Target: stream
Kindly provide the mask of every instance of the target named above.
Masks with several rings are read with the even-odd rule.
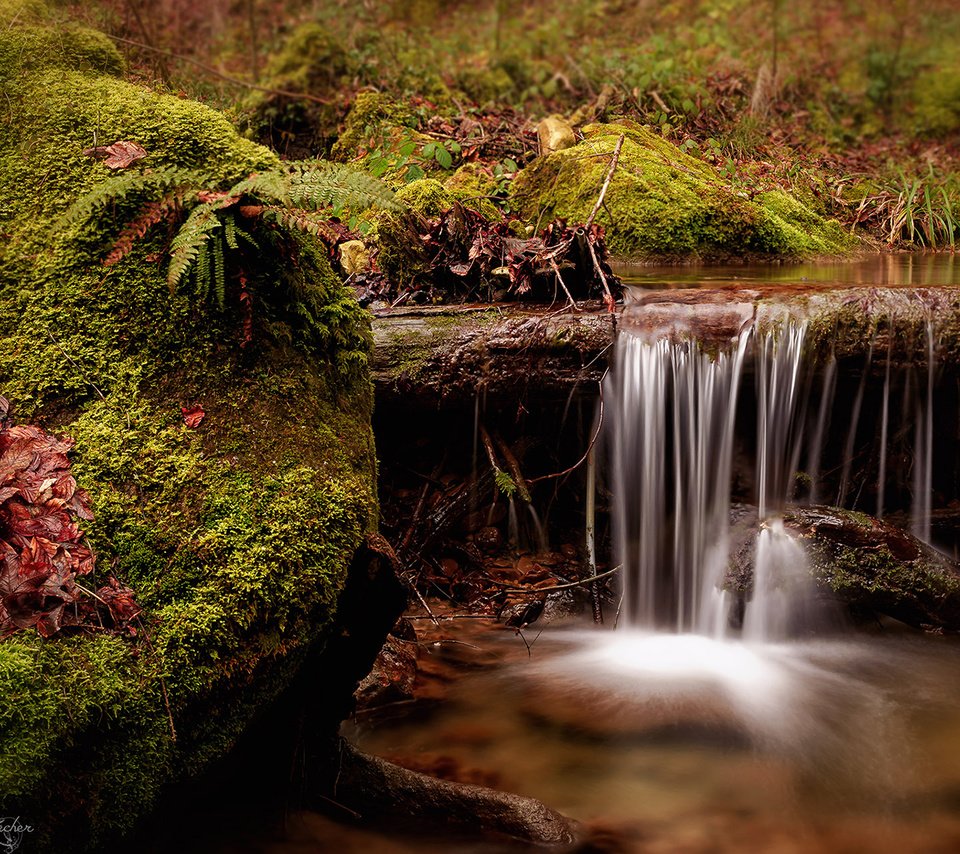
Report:
[[[341,734],[363,750],[416,770],[531,796],[582,823],[587,843],[577,851],[802,854],[956,852],[960,839],[960,640],[907,631],[893,620],[855,629],[839,620],[812,621],[808,609],[778,602],[787,573],[806,575],[801,549],[779,524],[801,456],[818,461],[824,448],[842,461],[840,495],[846,497],[849,461],[861,418],[880,427],[878,476],[855,494],[880,514],[897,499],[917,536],[932,543],[930,495],[953,475],[935,457],[956,442],[934,417],[932,368],[886,384],[872,395],[843,386],[834,396],[833,373],[800,384],[803,325],[793,325],[788,335],[758,335],[753,427],[733,429],[741,362],[707,356],[694,346],[623,342],[618,349],[624,379],[606,387],[614,400],[613,476],[615,549],[624,565],[626,598],[620,628],[594,627],[587,616],[519,633],[487,619],[450,619],[437,626],[414,609],[421,660],[415,699],[358,715],[343,724]],[[953,255],[884,255],[853,262],[737,267],[619,267],[617,272],[633,288],[747,287],[765,283],[890,287],[960,285],[960,266]],[[390,854],[516,850],[474,841],[391,835],[299,811],[278,825],[259,826],[249,815],[203,850]],[[741,625],[730,621],[731,602],[720,600],[731,495],[731,464],[746,430],[760,528],[757,585]],[[851,409],[847,440],[821,447],[821,428],[809,429],[834,402]],[[897,491],[886,486],[896,460],[905,460]],[[809,404],[798,397],[800,386],[815,393]],[[814,451],[800,445],[805,423]],[[661,422],[642,421],[649,412],[661,412]]]

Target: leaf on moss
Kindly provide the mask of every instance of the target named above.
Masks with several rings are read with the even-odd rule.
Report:
[[[83,150],[84,155],[103,161],[104,165],[109,168],[118,170],[127,168],[135,162],[147,156],[147,151],[138,144],[124,140],[120,140],[107,146],[97,146]]]
[[[35,628],[43,637],[50,637],[66,626],[104,626],[105,619],[118,629],[139,613],[131,591],[112,580],[106,596],[88,597],[74,579],[92,573],[96,560],[76,521],[93,519],[88,495],[76,485],[67,455],[73,441],[59,439],[32,425],[12,426],[5,420],[0,422],[0,638],[21,629]],[[0,396],[0,412],[9,413],[9,403]],[[107,614],[101,614],[97,605],[106,605]]]
[[[191,407],[181,407],[181,411],[183,416],[184,422],[187,427],[193,429],[198,427],[205,416],[205,412],[202,406],[198,404]]]

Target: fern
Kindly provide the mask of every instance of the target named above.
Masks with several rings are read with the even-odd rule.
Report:
[[[204,266],[207,258],[206,245],[210,235],[223,226],[214,203],[204,203],[195,208],[181,227],[171,243],[170,250],[171,259],[168,271],[168,283],[172,292],[194,265]],[[208,289],[200,288],[206,293]]]
[[[84,225],[98,217],[101,213],[109,208],[122,208],[135,201],[156,201],[170,194],[172,189],[203,185],[203,178],[198,172],[171,168],[157,171],[139,172],[126,172],[102,182],[76,201],[66,212],[58,224],[58,228],[74,225]]]

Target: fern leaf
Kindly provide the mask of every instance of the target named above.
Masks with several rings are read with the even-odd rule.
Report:
[[[211,270],[208,246],[208,242],[204,241],[198,248],[194,269],[196,292],[200,298],[205,299],[209,298],[211,278]]]
[[[214,209],[210,204],[201,204],[193,210],[171,243],[170,249],[171,259],[168,271],[168,284],[173,291],[195,263],[200,265],[202,251],[205,260],[207,242],[211,234],[223,226]]]
[[[173,189],[202,183],[203,178],[196,172],[177,168],[145,172],[126,172],[98,184],[74,202],[57,224],[58,229],[73,225],[83,225],[93,220],[108,208],[122,208],[133,202],[153,201],[165,196]]]
[[[219,235],[214,235],[212,239],[209,243],[212,247],[212,264],[211,273],[216,297],[219,308],[222,310],[225,306],[226,294],[226,285],[224,251],[224,244]]]
[[[229,249],[236,250],[239,248],[237,240],[236,227],[236,223],[233,216],[228,216],[223,219],[225,232],[224,233],[224,238]]]
[[[138,216],[126,224],[103,262],[104,266],[112,266],[119,262],[131,252],[136,241],[144,237],[153,226],[163,221],[173,221],[180,209],[180,200],[177,194],[173,193],[156,202],[148,203]]]

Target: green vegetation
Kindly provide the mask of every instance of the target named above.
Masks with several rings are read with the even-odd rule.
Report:
[[[119,234],[172,172],[203,174],[206,186],[229,188],[254,172],[277,174],[277,156],[239,136],[220,114],[188,100],[157,94],[117,78],[123,62],[108,40],[90,31],[52,25],[40,3],[0,2],[0,77],[8,118],[0,129],[0,378],[18,417],[75,437],[74,473],[91,494],[96,520],[84,526],[100,562],[134,588],[145,613],[138,639],[80,635],[49,641],[23,631],[0,644],[1,808],[10,814],[57,815],[64,823],[36,828],[56,850],[101,845],[110,834],[130,827],[170,778],[195,771],[228,748],[259,706],[280,691],[310,647],[324,639],[352,552],[376,518],[370,413],[372,398],[365,367],[370,338],[367,318],[328,266],[324,246],[296,231],[284,256],[262,252],[258,274],[266,285],[254,291],[254,328],[246,331],[236,275],[224,272],[225,305],[197,298],[185,278],[174,276],[171,291],[162,258],[171,235],[163,222],[147,229],[113,265],[101,264]],[[144,171],[117,177],[83,150],[125,139],[145,148]],[[72,219],[63,217],[77,201],[100,190],[113,200]],[[196,430],[185,426],[180,409],[200,404],[206,413]],[[296,286],[283,270],[297,269]]]
[[[735,192],[711,166],[689,155],[646,128],[625,120],[622,124],[590,125],[583,128],[583,143],[538,159],[518,175],[512,184],[513,202],[529,221],[546,222],[559,217],[571,222],[586,222],[594,208],[620,137],[625,138],[597,221],[607,227],[610,247],[615,254],[636,258],[769,254],[785,256],[813,253],[839,253],[852,244],[838,224],[828,222],[779,190],[753,195],[743,191]]]

